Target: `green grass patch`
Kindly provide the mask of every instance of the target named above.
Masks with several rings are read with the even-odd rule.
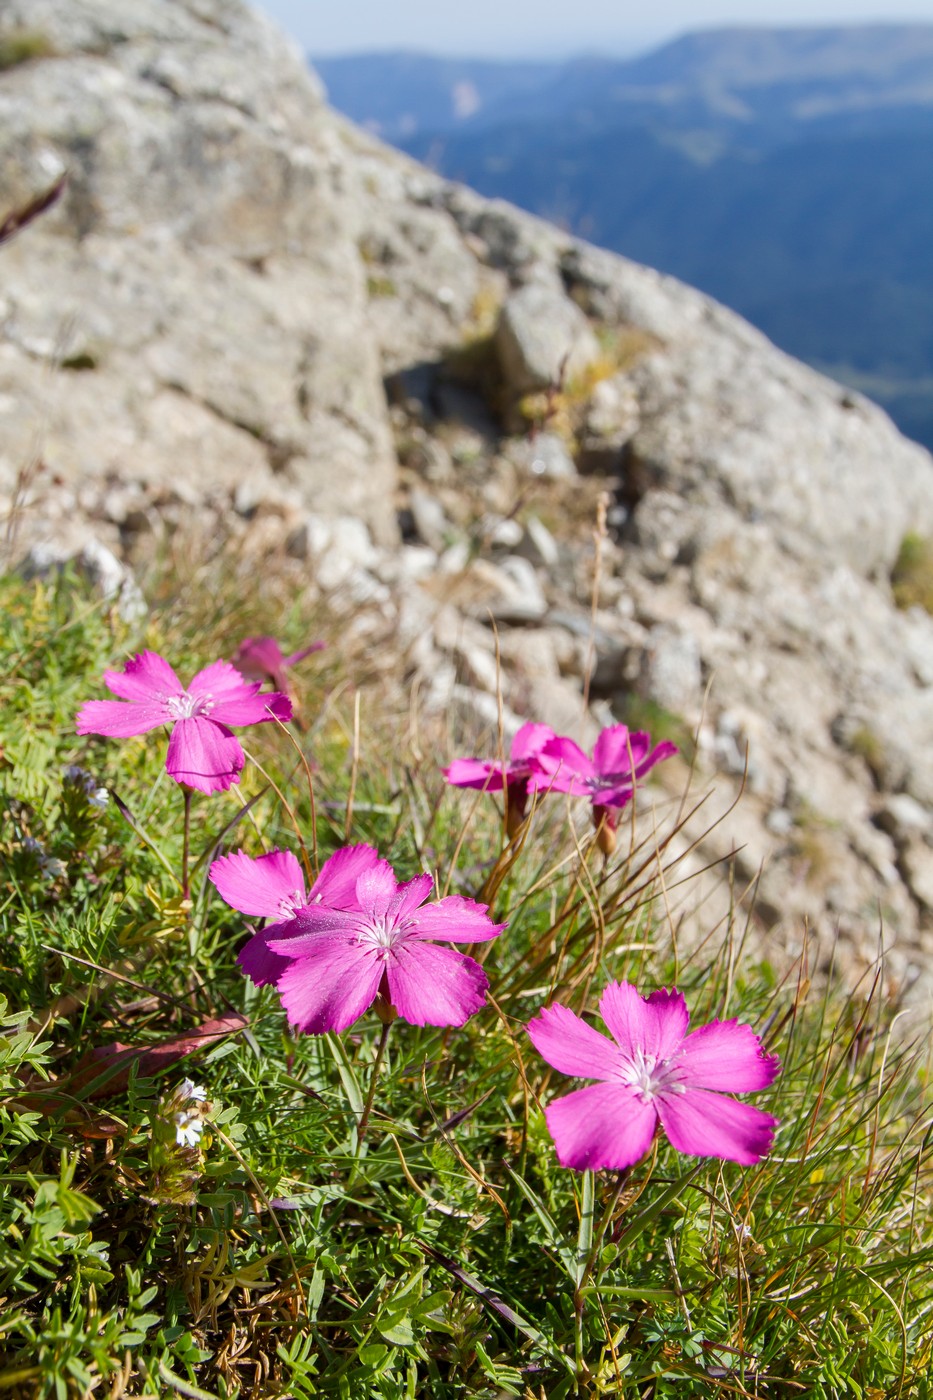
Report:
[[[655,896],[659,859],[669,888],[679,871],[664,838],[603,861],[573,840],[565,803],[541,804],[517,859],[500,862],[501,823],[492,797],[446,789],[429,735],[412,737],[374,681],[361,695],[359,735],[347,680],[362,679],[361,658],[311,659],[296,681],[305,727],[297,739],[311,766],[314,804],[297,751],[272,724],[243,733],[251,756],[238,789],[193,800],[190,900],[180,891],[182,792],[165,774],[162,732],[123,741],[76,737],[73,716],[83,700],[105,696],[100,674],[145,644],[171,658],[183,679],[261,628],[224,593],[163,587],[161,611],[132,630],[66,575],[52,584],[0,581],[0,1275],[0,1393],[14,1397],[153,1396],[503,1397],[928,1396],[933,1336],[933,1152],[926,1049],[890,1037],[896,1008],[877,989],[809,990],[742,956],[740,925],[679,956]],[[234,962],[249,930],[202,877],[214,851],[305,845],[321,859],[350,837],[375,843],[403,878],[429,868],[450,893],[493,891],[493,911],[511,927],[484,952],[494,1000],[458,1031],[393,1025],[364,1143],[355,1131],[372,1076],[380,1023],[368,1015],[342,1036],[294,1036],[272,991],[249,984]],[[754,1168],[679,1156],[664,1140],[628,1174],[579,1175],[558,1165],[540,1108],[568,1085],[535,1054],[522,1028],[550,996],[590,1012],[609,979],[682,988],[697,1025],[714,1016],[750,1021],[785,1067],[773,1090],[755,1099],[782,1120],[772,1155]],[[194,1147],[176,1143],[173,1124],[185,1076],[206,1090],[204,1135]],[[116,1044],[140,1051],[121,1078],[87,1054]],[[202,1047],[172,1064],[142,1052],[201,1034]],[[298,646],[309,624],[296,613],[265,627]]]
[[[52,57],[55,53],[54,46],[48,36],[40,31],[27,29],[14,29],[0,35],[0,71],[5,71],[34,60]]]
[[[904,535],[891,576],[892,590],[897,607],[904,609],[917,605],[933,615],[933,540],[913,532]]]

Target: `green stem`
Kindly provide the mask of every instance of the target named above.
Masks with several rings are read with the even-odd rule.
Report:
[[[384,1055],[391,1026],[391,1022],[383,1022],[381,1029],[381,1035],[375,1058],[367,1098],[357,1128],[357,1137],[356,1150],[358,1154],[364,1139],[373,1107],[379,1072]]]
[[[189,875],[190,833],[190,821],[192,792],[190,788],[184,787],[184,826],[182,868],[182,894],[184,899],[188,899],[190,894]]]

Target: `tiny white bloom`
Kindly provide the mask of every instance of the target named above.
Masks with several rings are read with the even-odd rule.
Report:
[[[179,1088],[179,1093],[188,1099],[200,1102],[206,1101],[207,1097],[207,1091],[201,1086],[197,1085],[189,1079],[185,1078]]]
[[[103,787],[97,787],[89,796],[89,804],[102,810],[109,804],[109,792],[107,788]]]
[[[190,1147],[197,1147],[204,1130],[204,1124],[201,1118],[187,1113],[180,1113],[175,1115],[176,1133],[176,1143],[181,1146]]]

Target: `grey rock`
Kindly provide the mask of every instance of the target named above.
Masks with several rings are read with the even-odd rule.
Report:
[[[578,474],[576,465],[565,442],[555,433],[541,431],[530,438],[515,440],[509,444],[507,450],[508,459],[521,469],[535,476],[557,479],[574,479]]]
[[[77,529],[68,537],[47,538],[34,544],[18,567],[25,578],[41,577],[71,564],[84,575],[104,600],[115,605],[122,619],[129,623],[138,622],[148,614],[148,606],[132,573],[110,549],[86,530]]]
[[[599,358],[599,345],[583,313],[561,290],[536,280],[521,288],[509,297],[502,309],[496,333],[496,345],[507,390],[516,397],[573,379]]]

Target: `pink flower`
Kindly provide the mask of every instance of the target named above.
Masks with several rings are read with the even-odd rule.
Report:
[[[325,646],[324,642],[318,641],[288,656],[284,656],[276,639],[269,635],[255,638],[247,638],[242,641],[232,662],[247,679],[263,683],[270,682],[276,690],[287,692],[288,686],[286,670]]]
[[[277,980],[277,989],[290,1021],[302,1032],[345,1031],[380,996],[402,1018],[415,1025],[460,1026],[483,1005],[488,982],[482,968],[472,959],[456,951],[434,946],[433,940],[470,943],[492,939],[506,926],[492,924],[484,906],[460,895],[425,904],[434,887],[432,877],[426,873],[400,885],[388,861],[379,860],[357,877],[355,888],[356,909],[339,909],[323,903],[302,909],[285,929],[286,936],[268,940],[270,949],[293,963]]]
[[[515,734],[507,763],[470,758],[454,760],[443,772],[450,785],[489,791],[506,790],[506,817],[509,834],[513,836],[524,819],[529,791],[550,786],[550,777],[540,761],[541,754],[549,742],[570,743],[570,740],[558,740],[553,730],[542,724],[526,723]]]
[[[644,999],[630,983],[611,983],[601,997],[600,1012],[612,1036],[611,1040],[561,1004],[545,1008],[527,1027],[532,1042],[545,1060],[566,1075],[595,1078],[602,1082],[573,1092],[551,1103],[544,1112],[561,1164],[576,1169],[626,1169],[647,1153],[660,1122],[676,1150],[691,1155],[716,1157],[748,1165],[758,1162],[770,1151],[777,1119],[729,1095],[766,1088],[781,1071],[778,1057],[766,1053],[750,1026],[733,1021],[711,1023],[687,1034],[689,1015],[684,997],[675,990],[660,989]]]
[[[258,694],[259,684],[248,684],[237,670],[226,661],[218,661],[197,673],[186,691],[171,667],[160,655],[146,650],[128,661],[122,672],[106,671],[103,680],[119,700],[87,701],[77,715],[77,734],[98,734],[111,737],[129,737],[146,733],[164,724],[172,725],[165,767],[174,780],[207,793],[227,789],[238,781],[246,756],[228,725],[247,725],[291,717],[291,704],[284,694]]]
[[[295,917],[314,904],[324,904],[333,909],[357,909],[356,884],[359,875],[379,862],[378,853],[368,845],[356,845],[338,850],[324,864],[310,891],[306,893],[304,872],[298,859],[291,852],[276,850],[255,859],[240,851],[218,859],[210,866],[209,876],[222,897],[230,906],[252,917],[263,917],[274,921],[252,937],[238,955],[237,962],[256,985],[275,984],[289,966],[289,960],[271,951],[268,945],[269,937],[286,937],[293,933]]]
[[[652,749],[650,736],[645,732],[631,733],[623,723],[605,728],[597,738],[591,759],[570,739],[557,737],[547,742],[539,756],[539,764],[549,775],[553,790],[590,798],[593,804],[593,821],[602,838],[600,843],[609,855],[614,847],[618,813],[632,798],[636,784],[657,764],[677,752],[676,745],[664,740]]]

